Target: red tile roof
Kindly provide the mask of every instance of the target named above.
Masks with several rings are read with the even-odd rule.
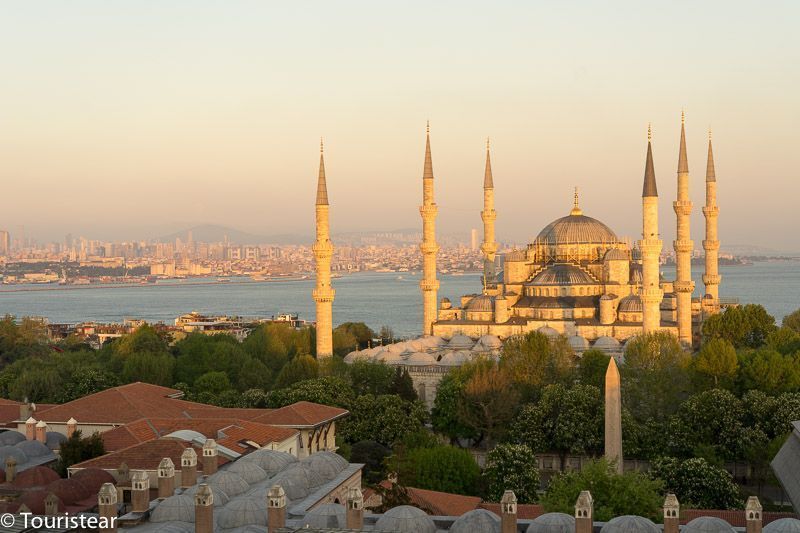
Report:
[[[424,510],[430,514],[442,516],[459,516],[477,508],[481,502],[481,497],[467,496],[423,489],[408,487],[407,490],[412,505]]]
[[[92,459],[73,465],[70,469],[98,468],[106,470],[115,470],[124,462],[130,470],[157,470],[159,464],[163,458],[169,457],[175,465],[180,465],[180,458],[185,448],[189,447],[185,442],[174,439],[163,438],[148,441]],[[198,456],[198,471],[202,470],[202,462],[199,458],[202,454],[202,447],[193,445]],[[223,457],[218,455],[219,464],[223,464],[229,461]]]
[[[252,420],[259,422],[273,425],[295,427],[310,427],[325,423],[349,414],[347,410],[335,407],[328,406],[305,401],[301,401],[284,407],[270,411]]]
[[[746,527],[745,510],[707,510],[681,509],[681,523],[685,524],[696,518],[703,516],[709,516],[719,518],[727,522],[734,527]],[[782,512],[762,512],[762,524],[766,525],[771,522],[783,518],[800,518],[800,515]]]
[[[545,513],[544,509],[541,505],[535,504],[518,504],[517,509],[517,518],[524,520],[532,520]],[[501,512],[499,503],[480,503],[479,508],[488,510],[500,516]]]

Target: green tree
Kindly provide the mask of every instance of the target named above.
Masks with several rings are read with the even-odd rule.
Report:
[[[747,443],[747,436],[743,422],[745,415],[743,403],[733,393],[724,389],[713,389],[690,397],[679,409],[678,416],[680,423],[678,430],[670,434],[669,437],[683,442],[673,447],[685,450],[693,455],[700,455],[700,450],[704,449],[712,451],[711,458],[716,457],[728,460],[733,460],[740,456]]]
[[[740,354],[739,365],[740,369],[738,377],[740,388],[745,391],[755,389],[770,394],[775,395],[800,389],[800,353],[790,356],[782,354],[770,348],[763,348],[756,350],[747,350]]]
[[[369,344],[375,336],[374,331],[369,328],[364,322],[346,322],[341,324],[334,329],[334,333],[338,332],[347,334],[353,339],[355,340],[359,349],[367,348]],[[353,344],[349,344],[352,350]]]
[[[783,318],[782,322],[782,326],[790,329],[799,334],[800,334],[800,309],[798,309]]]
[[[272,391],[266,394],[265,402],[267,407],[277,408],[301,401],[305,401],[348,409],[352,406],[355,396],[352,389],[348,383],[339,377],[327,376],[296,382],[290,387]]]
[[[407,401],[413,401],[418,399],[411,376],[406,368],[400,368],[400,365],[396,368],[390,390],[390,393],[395,394]]]
[[[541,501],[547,512],[561,512],[570,514],[574,513],[575,503],[581,490],[590,490],[594,501],[594,516],[596,521],[607,521],[616,516],[629,515],[639,515],[655,520],[659,519],[661,505],[663,501],[663,483],[638,472],[630,472],[620,475],[604,460],[588,462],[580,471],[561,473],[552,479]]]
[[[87,437],[83,437],[82,432],[78,429],[65,441],[60,445],[59,452],[59,458],[54,467],[55,470],[63,477],[67,477],[67,469],[73,465],[103,455],[105,451],[102,439],[99,433],[95,433]]]
[[[392,368],[380,362],[358,360],[349,365],[350,380],[354,391],[357,395],[364,394],[371,394],[375,395],[388,394],[392,385],[394,376],[394,372]]]
[[[85,369],[87,370],[74,373],[69,381],[65,383],[60,397],[57,403],[64,403],[108,389],[119,385],[119,379],[115,375],[103,370],[89,369]]]
[[[122,369],[122,378],[125,383],[138,382],[142,382],[166,386],[170,386],[174,381],[173,376],[175,365],[175,359],[171,354],[164,352],[159,353],[145,352],[136,352],[124,357]]]
[[[662,480],[666,490],[675,494],[682,506],[689,508],[704,509],[735,509],[741,507],[741,497],[740,492],[731,475],[725,469],[709,464],[704,458],[693,458],[682,460],[670,457],[664,457],[652,461],[649,475],[654,479]]]
[[[499,502],[505,490],[513,490],[519,503],[535,503],[537,497],[540,481],[535,454],[528,445],[503,443],[497,445],[487,456],[485,469],[483,475],[486,481],[489,501]]]
[[[791,355],[800,351],[800,333],[788,327],[784,326],[770,334],[767,339],[767,347],[777,351],[783,355]]]
[[[715,389],[721,385],[729,387],[734,377],[735,378],[738,366],[738,360],[735,348],[729,341],[721,338],[714,338],[704,344],[697,355],[692,361],[691,366],[696,373],[707,380],[712,382]]]
[[[114,351],[119,355],[123,357],[141,353],[153,353],[155,354],[168,352],[168,344],[165,338],[160,335],[152,326],[147,325],[143,325],[131,334],[122,337],[114,344]]]
[[[598,349],[591,348],[583,353],[579,359],[577,370],[578,372],[578,379],[582,384],[594,386],[602,390],[605,383],[605,376],[608,366],[610,358],[606,353]]]
[[[480,475],[480,469],[471,454],[467,451],[456,447],[442,445],[429,448],[418,448],[407,451],[395,464],[400,485],[459,494],[474,495],[477,491],[477,485]]]
[[[300,355],[289,361],[281,370],[277,377],[275,384],[275,388],[284,388],[300,381],[316,378],[318,375],[318,363],[313,357],[306,355]]]
[[[385,460],[391,455],[391,450],[378,442],[368,440],[354,443],[351,448],[349,461],[352,463],[361,463],[365,465],[363,472],[365,484],[374,485],[386,478]]]
[[[196,393],[207,392],[216,395],[231,388],[231,383],[226,373],[217,371],[215,372],[207,372],[195,380],[193,388]]]
[[[513,442],[526,445],[536,452],[545,452],[550,451],[559,453],[563,467],[567,454],[592,454],[601,450],[603,439],[603,403],[599,388],[589,385],[576,385],[569,389],[561,385],[548,385],[544,390],[538,403],[525,405],[521,408],[512,425],[510,437]]]
[[[703,322],[702,331],[704,341],[716,338],[722,338],[727,340],[737,348],[758,348],[764,344],[768,336],[777,329],[774,317],[768,314],[763,306],[755,304],[748,304],[743,306],[728,307],[724,312],[710,316]]]
[[[504,436],[516,408],[519,395],[512,385],[513,381],[508,369],[498,367],[493,361],[487,360],[476,363],[472,374],[464,385],[460,401],[457,406],[457,416],[461,424],[472,429],[480,436],[478,440],[487,439],[489,445],[493,441],[498,441]]]
[[[451,439],[451,443],[458,439],[476,439],[479,435],[478,431],[474,428],[462,423],[458,413],[463,394],[465,379],[464,373],[458,371],[461,369],[455,369],[444,376],[438,387],[431,415],[431,421],[434,430],[445,435]]]
[[[536,397],[540,388],[548,384],[568,382],[572,377],[576,363],[576,357],[565,337],[561,336],[551,339],[542,333],[533,331],[523,335],[519,335],[509,338],[504,344],[502,350],[501,364],[508,375],[513,377],[514,383],[522,395],[523,399],[529,400]]]
[[[417,431],[422,428],[427,418],[427,411],[421,402],[407,402],[394,395],[383,395],[375,396],[367,394],[356,397],[350,409],[351,415],[341,423],[340,428],[341,435],[344,440],[351,443],[366,440],[374,440],[386,446],[391,446],[404,438],[407,434]]]

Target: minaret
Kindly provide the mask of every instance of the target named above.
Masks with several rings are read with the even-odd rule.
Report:
[[[691,301],[694,284],[691,275],[691,264],[693,248],[690,231],[690,218],[692,207],[692,203],[689,196],[689,175],[685,136],[685,118],[682,111],[681,118],[681,129],[678,168],[677,173],[677,199],[672,203],[676,214],[677,226],[676,239],[673,244],[675,252],[676,268],[676,278],[674,284],[674,289],[677,300],[677,318],[679,339],[683,344],[692,345],[692,326]]]
[[[436,256],[439,248],[435,239],[435,221],[438,209],[434,200],[433,175],[430,143],[429,122],[426,128],[426,143],[423,180],[423,204],[419,207],[423,223],[423,239],[420,248],[423,258],[423,277],[420,283],[423,297],[423,335],[432,335],[432,323],[437,319],[437,294],[439,283],[436,277]]]
[[[328,357],[333,354],[332,337],[332,303],[336,292],[331,286],[331,260],[333,253],[333,247],[330,240],[329,225],[329,206],[324,163],[323,144],[320,140],[320,159],[316,203],[316,241],[312,247],[316,263],[316,288],[312,291],[313,298],[316,303],[316,352],[317,358]]]
[[[721,278],[718,272],[718,252],[720,245],[717,230],[717,222],[719,211],[716,198],[716,183],[715,170],[712,147],[711,133],[709,129],[708,154],[706,176],[706,202],[703,211],[706,221],[705,239],[702,244],[705,251],[705,272],[703,278],[705,286],[705,293],[713,298],[714,307],[718,309],[719,293],[719,285]]]
[[[643,333],[656,332],[660,327],[660,306],[663,296],[663,292],[660,287],[659,258],[662,248],[662,242],[659,238],[658,221],[658,197],[652,153],[651,136],[651,130],[648,125],[648,139],[647,154],[642,197],[643,221],[643,237],[639,244],[642,260],[642,289],[640,295],[643,306]]]
[[[622,474],[623,470],[621,414],[621,400],[620,377],[615,358],[611,356],[605,377],[605,444],[604,455],[607,460],[614,463],[617,473]]]
[[[494,208],[494,189],[490,157],[490,144],[487,137],[486,148],[486,162],[483,189],[484,189],[484,206],[481,216],[484,226],[484,239],[481,249],[484,255],[484,285],[494,285],[496,281],[495,278],[495,258],[497,250],[497,244],[495,241],[495,228],[496,212]]]

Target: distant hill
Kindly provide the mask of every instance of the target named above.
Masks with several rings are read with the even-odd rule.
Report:
[[[310,236],[291,234],[265,235],[258,235],[223,226],[213,225],[199,225],[185,230],[162,236],[158,240],[162,242],[174,242],[177,238],[187,242],[189,232],[193,233],[191,238],[196,242],[222,242],[227,238],[230,243],[242,245],[249,244],[274,244],[278,245],[297,244],[309,244],[314,239]]]
[[[723,244],[721,248],[722,252],[730,253],[736,256],[768,256],[772,257],[787,256],[791,257],[800,255],[797,251],[779,250],[767,247],[757,245],[739,244]]]

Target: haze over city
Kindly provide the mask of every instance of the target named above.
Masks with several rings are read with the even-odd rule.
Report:
[[[325,137],[332,233],[418,227],[425,121],[430,119],[440,232],[455,233],[479,227],[485,137],[491,136],[500,240],[529,241],[548,220],[567,214],[577,185],[586,214],[602,218],[622,236],[640,237],[640,201],[647,123],[651,121],[665,243],[675,237],[670,205],[674,198],[681,109],[685,109],[692,200],[702,206],[707,128],[713,127],[723,244],[756,244],[782,250],[800,250],[800,236],[784,230],[798,221],[794,205],[800,192],[796,124],[800,111],[796,90],[800,77],[800,38],[794,28],[800,12],[795,3],[680,2],[658,7],[639,3],[537,6],[513,3],[413,2],[392,10],[367,2],[301,4],[185,2],[159,2],[157,6],[82,1],[41,7],[27,2],[5,6],[0,28],[4,81],[0,90],[0,181],[4,186],[0,226],[45,240],[62,240],[65,232],[103,239],[149,239],[199,224],[219,224],[258,234],[313,234],[313,206],[319,136]],[[694,209],[692,226],[702,228],[702,212]]]

